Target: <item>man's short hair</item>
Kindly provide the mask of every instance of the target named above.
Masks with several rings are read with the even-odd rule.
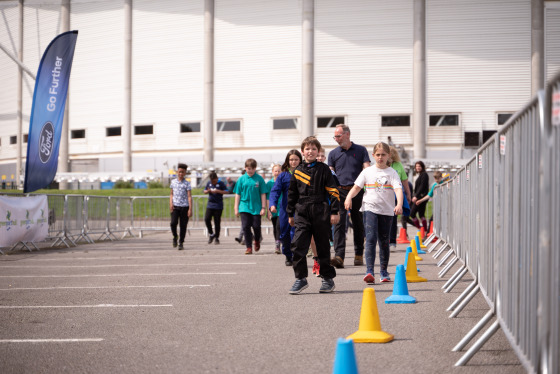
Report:
[[[304,147],[308,145],[314,145],[319,150],[322,148],[321,144],[315,136],[309,136],[304,139],[301,144],[301,150],[303,151]]]
[[[348,126],[344,124],[338,124],[337,123],[336,128],[341,128],[344,133],[346,133],[350,134],[350,130],[349,126]]]
[[[257,166],[257,161],[254,159],[250,158],[245,161],[245,167],[256,168]]]
[[[179,163],[177,167],[179,169],[184,169],[186,171],[188,167],[187,164],[183,163]]]

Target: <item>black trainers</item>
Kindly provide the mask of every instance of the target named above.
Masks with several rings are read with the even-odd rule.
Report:
[[[285,261],[285,265],[288,266],[293,266],[293,261],[289,259],[286,259]]]
[[[291,294],[298,294],[308,287],[308,283],[305,277],[304,279],[297,279],[296,280],[289,292]]]
[[[213,242],[215,238],[215,234],[210,234],[208,240],[208,244],[212,244],[212,242]]]
[[[177,243],[177,238],[175,238],[177,237],[173,238],[173,248],[176,248],[178,244]]]
[[[214,240],[214,244],[217,245],[221,244],[220,243],[219,238],[215,238]]]
[[[320,288],[319,292],[322,293],[329,293],[334,291],[335,289],[335,284],[333,279],[325,278],[323,278],[321,287]]]
[[[240,245],[242,241],[242,238],[241,237],[237,237],[233,239],[238,242]]]
[[[179,243],[178,248],[178,250],[183,250],[183,248],[184,250],[183,243]]]

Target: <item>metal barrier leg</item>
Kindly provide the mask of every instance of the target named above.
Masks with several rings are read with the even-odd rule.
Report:
[[[494,311],[490,310],[461,340],[452,350],[454,352],[461,351],[472,339],[476,334],[482,330],[482,329],[494,315]]]
[[[440,272],[438,275],[439,278],[442,278],[455,264],[459,259],[456,255],[449,263],[449,264],[444,267]]]
[[[453,318],[457,316],[464,308],[476,295],[480,290],[480,286],[478,284],[470,293],[461,303],[451,314],[448,318]]]
[[[453,251],[450,246],[450,250],[448,252],[437,264],[438,267],[441,267],[453,253]]]
[[[426,238],[422,244],[425,246],[427,246],[428,243],[429,245],[434,238],[435,238],[435,234],[431,234],[430,236]]]
[[[467,295],[472,291],[477,284],[477,279],[475,279],[456,299],[447,309],[447,311],[452,311],[466,296]]]
[[[441,242],[442,244],[442,239],[438,238],[438,240],[426,251],[429,253],[431,253]]]
[[[467,272],[467,268],[465,266],[465,268],[453,282],[445,289],[444,293],[449,293],[456,285],[462,278]]]
[[[459,274],[461,272],[466,268],[466,265],[464,265],[460,267],[449,279],[441,288],[443,289],[447,288],[449,284],[455,280],[455,279]]]
[[[480,338],[461,358],[455,365],[456,367],[465,365],[492,336],[498,330],[500,326],[498,321],[491,325],[491,326]]]
[[[445,244],[434,254],[433,258],[436,259],[440,256],[443,251],[449,246],[450,248],[450,245],[446,243],[447,244]]]

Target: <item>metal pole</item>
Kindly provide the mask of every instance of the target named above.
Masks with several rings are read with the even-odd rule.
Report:
[[[462,357],[455,365],[456,367],[465,365],[492,336],[498,330],[500,326],[498,321],[496,321],[466,353]]]
[[[17,91],[17,134],[16,138],[17,144],[16,167],[16,187],[20,188],[20,180],[22,172],[22,145],[23,141],[22,130],[23,123],[22,118],[22,97],[23,93],[22,82],[23,77],[22,70],[22,66],[18,64]],[[23,61],[23,0],[18,0],[18,7],[19,20],[18,25],[18,57],[19,61]]]
[[[60,172],[65,173],[69,171],[69,115],[69,104],[70,92],[68,92],[66,102],[64,113],[61,136],[59,157],[58,170]],[[70,30],[70,0],[63,0],[61,6],[61,32],[66,32]],[[68,182],[64,181],[60,183],[59,189],[64,190],[68,188]]]
[[[414,0],[413,39],[413,142],[414,158],[426,158],[426,60],[425,52],[426,8],[425,0]]]
[[[131,149],[132,107],[131,95],[132,75],[132,8],[132,0],[124,0],[124,7],[125,18],[124,27],[124,49],[124,57],[125,61],[124,72],[124,121],[122,129],[123,151],[123,172],[131,172],[132,169],[131,164],[132,160],[131,153]]]
[[[544,0],[531,0],[531,96],[537,95],[538,91],[544,88],[545,81],[544,72],[544,62],[545,58],[544,49]]]
[[[303,61],[302,72],[302,137],[313,136],[314,124],[314,0],[303,0],[303,21],[302,25],[303,43],[302,57]]]
[[[452,350],[452,351],[456,352],[462,350],[472,339],[488,322],[492,318],[494,314],[494,310],[490,310],[464,337]]]
[[[215,7],[214,0],[205,0],[204,27],[204,51],[205,55],[204,66],[204,142],[203,147],[204,151],[203,162],[214,162],[214,19]]]

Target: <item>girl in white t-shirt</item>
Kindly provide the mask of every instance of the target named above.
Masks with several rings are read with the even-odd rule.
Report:
[[[352,206],[352,198],[356,195],[365,187],[365,192],[362,205],[366,235],[366,246],[365,251],[367,271],[363,281],[369,284],[374,284],[374,267],[376,252],[376,245],[379,239],[380,247],[380,274],[381,282],[387,282],[391,280],[387,271],[390,253],[389,246],[389,239],[392,220],[402,213],[403,195],[401,181],[396,171],[388,165],[390,149],[386,143],[380,142],[373,147],[373,154],[376,164],[363,170],[356,180],[345,201],[345,207],[348,211]],[[397,198],[397,204],[395,207],[395,194]]]

